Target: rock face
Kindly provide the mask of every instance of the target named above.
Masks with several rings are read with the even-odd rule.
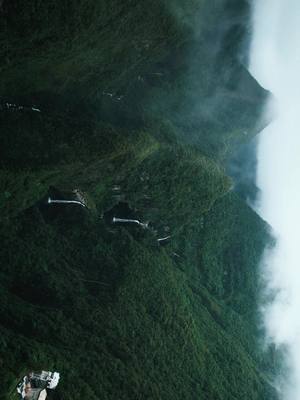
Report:
[[[274,352],[260,354],[257,341],[258,264],[265,245],[270,241],[267,227],[251,209],[231,191],[232,183],[224,171],[224,165],[234,146],[253,137],[260,129],[260,111],[268,95],[249,74],[245,66],[249,9],[246,1],[154,1],[95,0],[30,1],[27,6],[18,0],[2,4],[0,31],[0,104],[21,104],[24,109],[0,108],[0,206],[1,210],[0,295],[0,373],[7,390],[1,398],[12,399],[11,390],[24,370],[56,369],[61,371],[62,381],[55,394],[57,399],[190,399],[199,398],[220,400],[242,398],[265,400],[277,398],[269,383],[276,368],[277,356]],[[86,203],[87,208],[72,204],[48,205],[47,200],[51,193]],[[108,213],[110,219],[123,217],[141,221],[150,229],[142,229],[139,224],[112,224],[107,221]],[[120,204],[126,204],[126,215],[117,214]],[[168,243],[162,247],[156,239],[168,237]]]

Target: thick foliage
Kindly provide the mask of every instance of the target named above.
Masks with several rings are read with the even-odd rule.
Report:
[[[221,165],[235,144],[257,132],[259,111],[266,95],[236,58],[247,33],[247,2],[234,0],[170,2],[166,1],[97,0],[29,1],[0,1],[0,160],[1,249],[0,254],[0,353],[1,399],[14,399],[16,382],[30,369],[59,370],[63,378],[53,396],[55,400],[83,399],[185,399],[230,400],[243,398],[264,400],[276,398],[270,383],[276,364],[276,352],[264,354],[259,351],[257,321],[258,263],[269,236],[265,225],[251,209],[230,191],[232,186]],[[87,209],[77,205],[57,206],[47,204],[48,196],[63,199],[75,198],[74,189],[88,205]],[[131,217],[149,223],[149,230],[133,225],[112,224],[112,216]],[[159,246],[157,239],[162,236],[172,236],[165,247]],[[129,215],[120,215],[122,206]]]

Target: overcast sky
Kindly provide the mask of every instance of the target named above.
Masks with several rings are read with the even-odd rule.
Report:
[[[262,192],[257,208],[259,212],[273,227],[277,240],[277,247],[265,257],[263,271],[268,291],[275,290],[277,294],[273,303],[262,309],[268,338],[278,345],[287,345],[287,361],[290,366],[290,381],[282,386],[284,400],[300,400],[300,0],[254,0],[253,21],[253,35],[250,70],[262,86],[271,91],[277,102],[270,102],[269,108],[276,109],[277,118],[260,136],[258,155],[258,170],[257,183]]]

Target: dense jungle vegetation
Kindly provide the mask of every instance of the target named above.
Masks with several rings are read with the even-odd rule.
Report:
[[[0,236],[0,360],[1,400],[17,399],[15,386],[28,370],[55,370],[61,372],[59,387],[48,396],[55,400],[97,399],[108,400],[276,399],[271,379],[276,371],[278,357],[274,349],[263,352],[259,343],[261,332],[257,303],[259,299],[259,261],[265,247],[272,241],[266,225],[234,190],[233,181],[225,173],[227,163],[236,147],[251,140],[265,124],[259,116],[267,94],[250,75],[245,66],[250,31],[249,6],[247,0],[81,0],[39,1],[1,0],[0,5]],[[137,219],[150,225],[145,229],[136,224],[113,223],[113,217]],[[87,207],[76,204],[48,204],[49,199],[81,200]]]

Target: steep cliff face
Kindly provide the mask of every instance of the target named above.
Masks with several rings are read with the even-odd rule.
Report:
[[[269,238],[267,227],[232,191],[232,185],[222,166],[234,146],[256,134],[260,126],[259,114],[267,94],[249,74],[243,64],[242,47],[246,45],[249,26],[247,1],[194,1],[185,2],[147,1],[51,1],[9,2],[4,0],[0,13],[0,73],[0,145],[1,165],[0,174],[1,242],[0,370],[7,389],[0,397],[12,399],[17,378],[29,369],[56,369],[61,371],[62,381],[55,394],[55,399],[155,399],[193,399],[276,398],[269,381],[276,364],[275,354],[261,354],[257,346],[256,311],[259,259]],[[83,204],[49,203],[49,199],[78,201]],[[114,223],[114,218],[136,220],[142,223]]]

